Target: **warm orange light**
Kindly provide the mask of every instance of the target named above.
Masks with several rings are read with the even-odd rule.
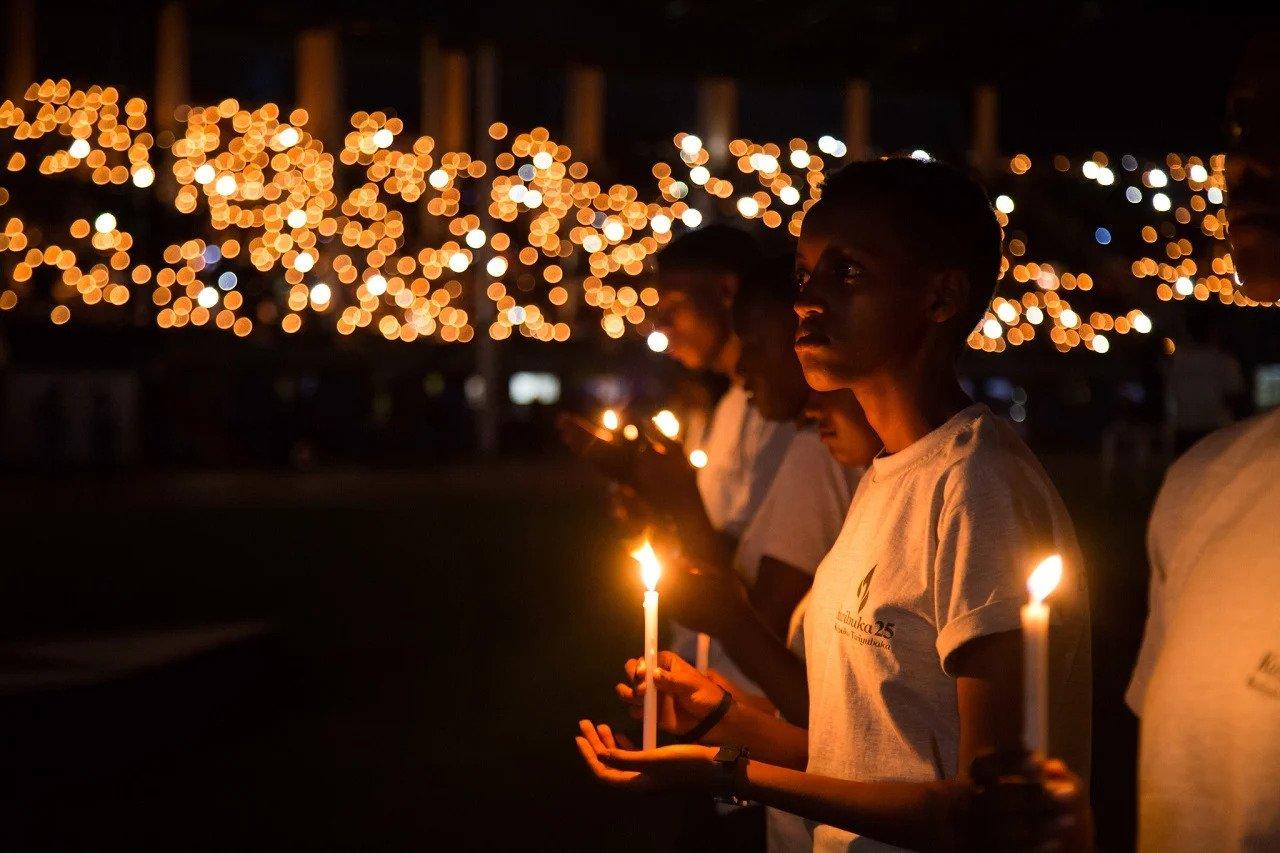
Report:
[[[1029,576],[1027,585],[1033,601],[1038,604],[1044,601],[1054,590],[1058,586],[1063,574],[1063,562],[1060,555],[1054,554],[1044,559]]]
[[[654,590],[661,574],[661,566],[649,540],[646,538],[640,547],[631,552],[630,556],[640,564],[642,580],[648,590]]]

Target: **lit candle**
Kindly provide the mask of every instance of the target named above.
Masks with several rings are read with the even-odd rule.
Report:
[[[607,409],[602,413],[601,420],[602,426],[611,432],[617,430],[619,426],[619,417],[617,412],[612,409]]]
[[[1026,749],[1041,756],[1047,755],[1048,721],[1048,655],[1050,613],[1045,598],[1056,588],[1062,577],[1063,565],[1061,557],[1055,554],[1043,560],[1029,576],[1027,584],[1032,599],[1020,610],[1023,642],[1023,677],[1024,681],[1023,742]]]
[[[672,440],[676,439],[680,431],[680,424],[675,414],[669,410],[664,409],[660,411],[652,417],[652,421],[659,431],[667,438]]]
[[[657,666],[658,636],[658,594],[655,587],[660,575],[661,568],[650,542],[646,539],[631,555],[640,565],[642,579],[646,587],[643,603],[644,613],[644,646],[645,690],[643,708],[642,746],[645,750],[656,748],[657,734],[657,694],[653,682],[653,674]]]

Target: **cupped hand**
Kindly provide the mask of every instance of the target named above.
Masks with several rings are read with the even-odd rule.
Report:
[[[679,745],[637,751],[623,738],[616,739],[607,724],[596,725],[587,719],[579,722],[581,734],[574,740],[588,766],[598,779],[613,787],[642,791],[663,790],[711,790],[715,777],[715,747]]]

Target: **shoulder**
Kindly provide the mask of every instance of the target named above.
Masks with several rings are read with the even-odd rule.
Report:
[[[1274,450],[1280,447],[1280,409],[1262,413],[1214,432],[1199,441],[1173,463],[1166,475],[1164,488],[1177,487],[1201,481],[1213,471],[1245,460],[1259,450]]]
[[[790,442],[770,491],[790,498],[807,492],[831,490],[839,487],[840,491],[848,491],[848,478],[844,470],[830,454],[815,429],[806,428],[798,431]]]
[[[794,465],[806,468],[828,468],[835,463],[815,428],[807,427],[798,430],[788,447],[784,460],[784,465],[790,466]]]
[[[1280,453],[1280,408],[1252,417],[1214,432],[1195,444],[1172,464],[1166,474],[1152,514],[1151,529],[1156,532],[1163,526],[1181,527],[1180,516],[1184,510],[1218,494],[1223,486],[1260,455]]]
[[[941,470],[939,480],[945,496],[1002,489],[1031,490],[1056,495],[1056,490],[1038,460],[1012,427],[984,406],[972,420],[956,433],[940,455]]]

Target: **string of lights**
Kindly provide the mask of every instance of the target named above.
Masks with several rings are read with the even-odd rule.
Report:
[[[712,155],[697,135],[681,132],[672,137],[679,163],[658,162],[652,169],[660,201],[644,201],[639,187],[591,181],[588,168],[542,127],[514,135],[501,121],[488,127],[490,138],[507,146],[487,164],[462,151],[441,151],[430,136],[407,137],[401,120],[378,111],[354,113],[336,156],[307,131],[308,113],[268,103],[251,110],[233,99],[180,111],[181,130],[167,147],[173,165],[159,181],[146,102],[103,86],[75,89],[66,81],[47,80],[28,88],[22,104],[0,103],[0,127],[16,144],[4,167],[17,174],[34,164],[40,176],[147,190],[193,221],[197,236],[160,247],[148,258],[136,241],[138,208],[106,210],[59,227],[29,224],[18,214],[1,219],[0,258],[10,257],[0,312],[31,302],[46,306],[53,324],[67,324],[80,306],[147,304],[158,327],[209,326],[244,338],[262,325],[293,335],[309,324],[326,324],[345,336],[369,328],[389,340],[469,342],[480,332],[500,341],[515,334],[541,341],[566,341],[576,332],[578,303],[597,310],[600,328],[612,339],[643,325],[659,294],[624,282],[639,275],[677,227],[698,228],[706,210],[731,210],[744,219],[797,236],[805,213],[820,196],[823,171],[847,156],[846,145],[832,136],[780,145],[735,138],[727,147],[740,178],[712,174]],[[1223,158],[1169,157],[1163,167],[1145,166],[1126,154],[1116,175],[1106,154],[1095,152],[1077,174],[1106,188],[1127,174],[1126,201],[1149,205],[1157,218],[1140,230],[1144,244],[1162,243],[1167,260],[1137,257],[1129,270],[1135,279],[1157,278],[1156,296],[1165,301],[1218,298],[1225,304],[1256,306],[1237,290],[1225,237]],[[994,204],[1006,234],[1002,292],[968,341],[971,347],[997,353],[1033,341],[1041,328],[1057,350],[1109,351],[1109,334],[1150,333],[1153,322],[1143,311],[1080,313],[1063,293],[1091,291],[1095,283],[1088,272],[1069,272],[1049,260],[1028,261],[1029,237],[1013,226],[1014,199],[1002,193]],[[476,330],[472,316],[479,287],[496,308],[488,328]],[[1019,153],[1008,162],[1012,179],[1032,173],[1031,157]],[[407,219],[423,206],[430,222],[412,243]],[[1076,174],[1061,154],[1052,161],[1057,172]],[[708,206],[689,204],[694,189],[707,195]],[[1112,234],[1100,226],[1094,239],[1106,246]],[[0,185],[0,207],[11,204],[10,192]]]

